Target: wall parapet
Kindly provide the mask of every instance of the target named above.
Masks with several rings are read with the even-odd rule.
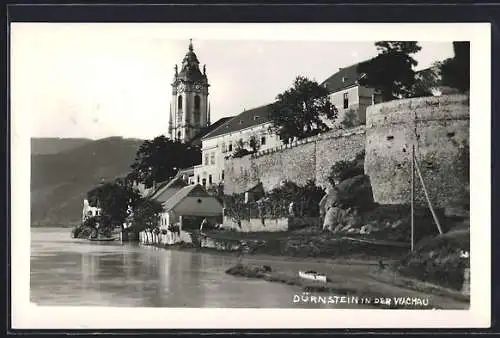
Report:
[[[276,187],[284,180],[289,180],[303,186],[309,180],[315,180],[318,185],[326,188],[328,174],[332,164],[341,160],[348,160],[364,149],[365,139],[365,126],[359,126],[350,129],[334,130],[312,137],[300,140],[291,144],[238,158],[229,159],[225,161],[225,175],[224,194],[229,195],[246,191],[259,183],[263,184],[264,190],[269,191]]]
[[[317,142],[323,140],[346,137],[354,135],[364,135],[366,131],[364,125],[358,126],[348,129],[338,129],[332,130],[313,136],[302,139],[295,141],[290,144],[286,144],[247,155],[251,158],[256,158],[268,155],[273,153],[280,152],[287,149],[291,149],[306,144]]]
[[[366,123],[366,129],[376,128],[382,126],[390,124],[394,125],[399,124],[408,124],[421,121],[444,121],[469,120],[469,95],[457,94],[454,95],[424,97],[390,101],[370,106],[367,110]]]

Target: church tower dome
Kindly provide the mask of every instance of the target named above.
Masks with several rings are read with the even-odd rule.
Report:
[[[200,71],[200,63],[194,50],[191,38],[188,50],[182,62],[181,70],[179,72],[176,64],[175,68],[174,78],[172,84],[172,97],[170,109],[169,132],[170,138],[186,142],[192,138],[203,128],[209,124],[208,109],[208,89],[209,85],[205,66]]]

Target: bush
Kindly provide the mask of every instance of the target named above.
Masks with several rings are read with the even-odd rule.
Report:
[[[352,128],[361,124],[361,121],[359,120],[357,111],[351,108],[345,114],[343,119],[341,123],[342,127],[347,128]]]
[[[244,148],[239,148],[235,150],[232,156],[234,158],[240,158],[253,153],[253,152],[248,150]]]
[[[365,153],[366,152],[362,151],[357,154],[353,160],[349,161],[341,160],[343,161],[338,161],[331,167],[329,175],[327,179],[332,186],[336,186],[336,182],[340,182],[347,179],[360,175],[364,175],[364,163]]]
[[[293,182],[289,181],[285,181],[282,185],[265,194],[261,199],[255,202],[244,203],[244,194],[237,194],[229,196],[224,196],[225,209],[226,215],[234,218],[237,220],[255,218],[261,216],[267,218],[289,217],[289,205],[293,202],[295,206],[294,212],[297,217],[319,217],[319,203],[325,193],[321,187],[316,186],[314,181],[310,180],[303,186],[299,186]]]
[[[460,290],[462,286],[463,280],[464,269],[470,266],[469,260],[460,257],[460,251],[470,251],[470,232],[451,232],[445,234],[423,240],[417,244],[415,252],[408,255],[401,260],[396,264],[396,268],[403,274],[444,286]]]

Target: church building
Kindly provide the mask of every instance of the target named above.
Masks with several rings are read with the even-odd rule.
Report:
[[[193,49],[193,45],[191,39],[188,51],[183,60],[180,72],[175,64],[175,73],[172,85],[172,98],[170,108],[168,134],[171,139],[187,143],[206,128],[210,126],[210,109],[208,100],[209,90],[208,92],[209,85],[206,73],[206,65],[201,72],[199,65],[200,63]]]

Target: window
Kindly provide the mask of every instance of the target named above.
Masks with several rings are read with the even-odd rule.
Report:
[[[181,139],[181,134],[180,130],[177,134],[177,138],[180,139]]]
[[[232,145],[230,142],[228,146],[228,151],[231,152],[232,150]]]
[[[348,93],[346,93],[348,92],[344,93],[343,98],[343,108],[346,109],[349,107],[349,102]]]
[[[204,178],[203,177],[202,184],[205,188],[206,186],[206,179]]]
[[[182,95],[179,95],[178,98],[178,102],[177,107],[178,105],[178,110],[182,109]]]
[[[261,145],[265,145],[266,143],[266,138],[267,137],[263,136],[261,138]]]
[[[254,120],[260,119],[259,118],[259,116],[257,114],[255,117],[254,115]]]
[[[205,165],[208,165],[209,163],[209,155],[207,154],[205,154]]]
[[[226,147],[224,142],[222,142],[221,146],[223,154],[224,153],[226,152]]]
[[[200,177],[198,174],[197,178],[197,182],[199,185],[200,181]]]
[[[224,170],[222,170],[221,175],[221,180],[224,180]]]
[[[210,186],[212,183],[212,176],[213,175],[209,174],[209,182]]]
[[[196,110],[199,110],[200,108],[200,98],[197,94],[194,99],[194,105]]]
[[[212,152],[210,156],[210,162],[212,165],[215,164],[215,152]]]

